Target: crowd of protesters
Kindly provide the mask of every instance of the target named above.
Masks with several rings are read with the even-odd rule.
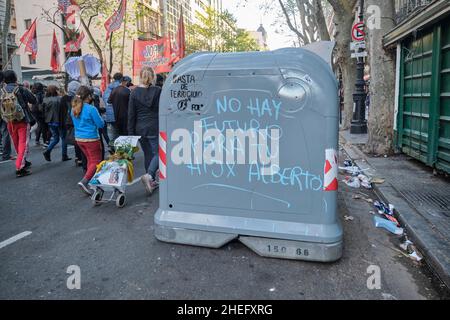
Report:
[[[52,85],[46,87],[41,83],[35,83],[31,86],[26,82],[19,84],[15,72],[11,70],[0,72],[0,107],[5,96],[9,99],[13,96],[24,115],[18,120],[10,120],[0,117],[0,140],[2,148],[1,161],[14,160],[16,177],[30,176],[32,163],[28,159],[30,140],[34,137],[35,146],[44,146],[43,158],[50,163],[55,156],[52,151],[60,142],[61,146],[61,162],[72,160],[68,154],[68,144],[74,145],[75,153],[75,165],[83,168],[85,174],[78,185],[86,195],[92,195],[92,191],[89,187],[89,182],[94,175],[98,164],[105,159],[105,152],[114,153],[114,140],[125,135],[141,136],[140,142],[144,155],[145,174],[140,178],[149,194],[157,188],[156,175],[158,168],[158,124],[159,100],[164,78],[154,73],[153,69],[144,66],[140,74],[140,84],[136,86],[132,84],[132,79],[119,73],[114,74],[113,81],[102,94],[99,88],[92,86],[85,86],[75,80],[68,82],[67,92],[62,88]],[[17,155],[12,157],[11,140]]]

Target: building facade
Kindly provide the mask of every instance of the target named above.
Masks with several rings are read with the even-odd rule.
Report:
[[[396,76],[395,128],[397,148],[407,154],[436,169],[450,173],[450,2],[446,0],[396,0],[397,26],[385,36],[383,40],[385,48],[396,48],[397,52],[396,65],[397,69]]]
[[[17,22],[15,12],[15,5],[13,0],[11,3],[10,22],[9,31],[7,37],[8,59],[4,60],[2,56],[2,52],[0,52],[0,63],[2,68],[5,63],[8,63],[9,59],[18,47],[16,42],[17,28]],[[6,5],[5,1],[0,1],[0,23],[3,28],[5,22],[6,10]],[[14,58],[10,60],[12,61],[14,59]],[[11,62],[10,65],[11,67]]]
[[[122,62],[122,40],[116,45],[111,55],[109,48],[109,43],[105,41],[106,33],[102,23],[92,23],[89,29],[94,39],[98,39],[98,43],[102,51],[105,61],[109,61],[109,56],[113,57],[113,66],[111,73],[122,71],[127,75],[132,75],[132,62],[133,40],[149,40],[158,39],[168,34],[175,40],[179,20],[182,10],[186,25],[197,22],[196,13],[205,14],[206,7],[210,6],[217,11],[222,11],[222,0],[127,0],[126,22],[115,34],[123,35],[125,27],[125,37],[123,37],[123,69],[121,68]],[[11,24],[15,26],[11,28],[11,34],[12,44],[15,36],[17,43],[20,36],[24,34],[35,18],[37,18],[37,32],[38,54],[35,60],[21,47],[17,52],[25,79],[29,80],[36,75],[51,74],[50,62],[51,56],[51,44],[54,29],[61,49],[60,61],[62,65],[65,61],[63,32],[56,26],[48,22],[44,12],[49,12],[52,17],[58,5],[56,0],[35,0],[19,1],[15,0],[15,19],[11,19]],[[91,54],[99,56],[85,31],[85,37],[81,46],[81,54]],[[62,25],[62,15],[56,14],[56,24]],[[84,27],[80,26],[80,32]],[[0,12],[2,8],[0,4]]]
[[[248,31],[251,36],[255,39],[259,46],[261,51],[265,51],[269,50],[268,41],[268,35],[263,25],[261,23],[259,27],[256,31]]]

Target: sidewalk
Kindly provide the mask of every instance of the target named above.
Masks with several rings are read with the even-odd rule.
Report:
[[[383,158],[385,157],[376,158],[365,155],[359,147],[367,142],[367,135],[352,135],[347,131],[340,131],[340,144],[349,157],[362,169],[372,168],[369,172],[378,178],[386,179],[383,184],[374,185],[376,194],[384,201],[394,205],[398,213],[398,217],[401,223],[405,228],[410,238],[418,247],[425,257],[425,261],[445,284],[450,289],[450,180],[434,176],[431,169],[417,161],[405,155]]]

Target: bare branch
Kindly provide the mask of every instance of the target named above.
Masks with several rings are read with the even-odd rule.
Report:
[[[279,3],[284,14],[286,18],[287,23],[290,29],[297,35],[299,39],[301,39],[304,43],[308,41],[308,40],[299,30],[294,27],[291,21],[291,19],[283,2],[281,1],[283,0],[279,0]]]

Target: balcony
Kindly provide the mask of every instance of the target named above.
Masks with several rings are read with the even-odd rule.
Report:
[[[397,0],[395,1],[396,7],[396,20],[397,24],[399,24],[413,15],[418,12],[422,10],[427,6],[433,2],[437,1],[435,0]]]

